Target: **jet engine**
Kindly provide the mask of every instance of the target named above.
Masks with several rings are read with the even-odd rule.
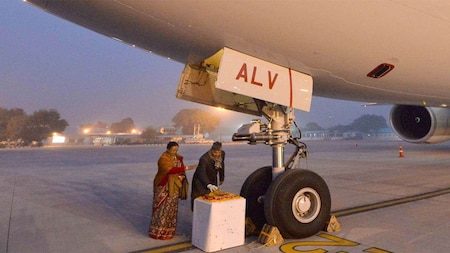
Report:
[[[390,116],[390,123],[394,131],[399,137],[408,142],[415,143],[437,143],[446,141],[450,139],[450,110],[445,108],[429,107],[406,105],[396,105],[391,109]]]

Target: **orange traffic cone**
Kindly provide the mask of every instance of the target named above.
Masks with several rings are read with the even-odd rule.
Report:
[[[400,158],[404,158],[404,155],[402,146],[400,144],[399,149],[399,156]]]

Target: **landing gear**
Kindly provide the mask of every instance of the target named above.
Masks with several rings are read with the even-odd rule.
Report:
[[[293,109],[261,101],[256,101],[261,114],[270,121],[267,125],[258,120],[243,126],[233,136],[233,141],[247,141],[252,145],[263,143],[272,147],[273,155],[273,165],[261,168],[252,173],[246,180],[241,190],[241,194],[247,201],[246,216],[251,219],[258,230],[266,223],[278,227],[284,238],[303,238],[316,234],[324,228],[330,217],[331,199],[328,187],[323,179],[314,172],[302,169],[296,169],[299,159],[306,157],[306,145],[298,141],[301,136],[294,137],[292,126],[297,127],[294,121],[294,114]],[[284,148],[287,143],[295,145],[297,149],[285,164],[284,160]]]

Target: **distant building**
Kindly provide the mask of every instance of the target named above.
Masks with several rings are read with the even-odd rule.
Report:
[[[364,139],[364,133],[363,133],[359,131],[348,131],[343,133],[343,139],[346,140],[360,140]]]
[[[341,140],[344,138],[343,137],[342,133],[338,131],[333,131],[322,130],[318,131],[306,131],[302,132],[302,140]]]
[[[140,133],[105,133],[101,134],[94,133],[89,135],[92,139],[92,144],[95,146],[100,146],[119,145],[130,144],[139,143],[141,142]]]
[[[391,128],[384,128],[377,131],[372,131],[367,135],[367,139],[380,140],[400,140],[400,138],[395,134]]]
[[[344,132],[336,131],[329,131],[325,130],[317,131],[306,131],[302,132],[302,141],[327,140],[385,140],[399,140],[399,137],[393,132],[391,128],[384,128],[377,131],[372,131],[368,134],[358,131],[348,131]]]

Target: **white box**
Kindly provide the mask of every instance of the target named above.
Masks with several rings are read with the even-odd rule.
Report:
[[[212,252],[238,246],[245,244],[245,210],[246,202],[244,198],[240,197],[229,200],[213,201],[212,202],[198,198],[194,200],[193,224],[192,233],[192,244],[198,248],[206,252]]]

